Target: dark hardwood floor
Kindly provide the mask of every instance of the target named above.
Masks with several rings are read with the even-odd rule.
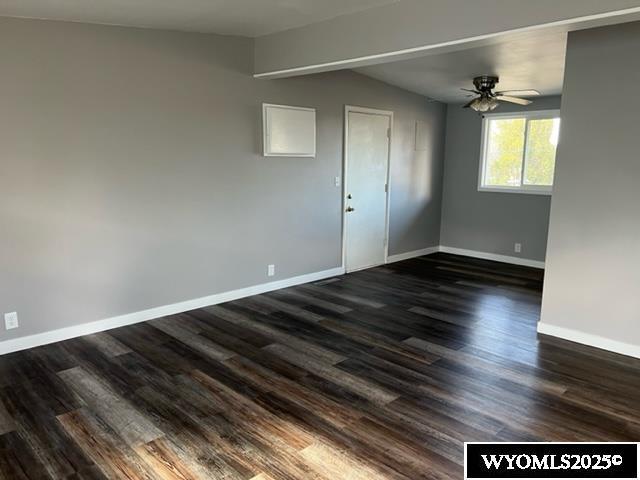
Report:
[[[464,441],[565,441],[640,440],[640,361],[536,335],[540,307],[541,271],[439,253],[339,277],[0,357],[0,477],[8,479],[338,479],[461,479]]]

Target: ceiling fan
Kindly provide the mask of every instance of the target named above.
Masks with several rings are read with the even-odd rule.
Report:
[[[478,96],[463,106],[463,108],[470,108],[475,111],[482,113],[494,110],[498,106],[500,101],[503,101],[525,106],[531,104],[531,100],[516,97],[509,95],[512,94],[531,96],[536,96],[541,94],[536,90],[518,90],[493,92],[494,87],[499,81],[499,77],[484,75],[473,78],[473,83],[476,89],[461,89]]]

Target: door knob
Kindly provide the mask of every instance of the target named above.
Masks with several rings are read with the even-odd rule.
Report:
[[[355,209],[353,207],[349,206],[346,208],[346,212],[353,212]]]

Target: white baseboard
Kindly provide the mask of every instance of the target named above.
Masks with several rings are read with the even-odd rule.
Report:
[[[538,333],[551,336],[594,347],[616,353],[637,358],[640,358],[640,346],[626,343],[591,334],[586,333],[575,330],[539,322],[537,328]]]
[[[543,269],[545,268],[545,262],[518,257],[502,255],[458,248],[445,246],[440,245],[439,250],[440,252],[453,254],[501,262]]]
[[[208,296],[168,305],[158,307],[110,318],[18,338],[7,340],[0,342],[0,355],[95,333],[187,311],[301,284],[320,280],[345,273],[344,266],[331,269],[303,275]],[[442,252],[521,265],[539,268],[544,268],[544,262],[444,246],[434,246],[418,250],[389,256],[386,263],[392,263],[438,252]],[[626,353],[628,355],[637,356],[632,354]]]
[[[454,254],[458,255],[507,263],[543,269],[545,268],[545,262],[518,257],[502,255],[459,248],[440,245],[409,252],[398,254],[388,256],[386,264],[405,260],[438,252]]]
[[[323,271],[298,276],[230,291],[136,312],[106,319],[59,329],[28,336],[7,340],[0,342],[0,355],[91,334],[162,317],[234,300],[271,291],[320,280],[344,274],[344,268],[339,267]]]
[[[386,263],[391,263],[405,260],[421,256],[427,255],[438,252],[440,247],[438,246],[431,247],[399,254],[391,255],[387,257]]]

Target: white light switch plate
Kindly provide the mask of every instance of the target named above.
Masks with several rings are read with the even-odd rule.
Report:
[[[19,327],[18,316],[17,312],[13,312],[9,313],[6,313],[4,316],[5,322],[5,326],[6,330],[14,329]]]

